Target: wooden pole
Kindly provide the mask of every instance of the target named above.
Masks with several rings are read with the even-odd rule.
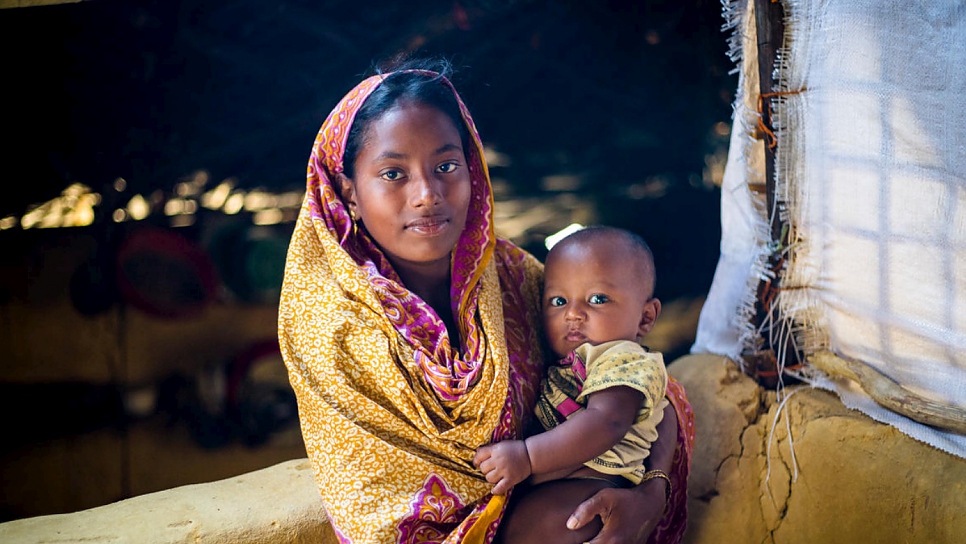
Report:
[[[774,0],[755,0],[755,11],[757,35],[759,86],[760,96],[766,97],[775,90],[773,76],[776,57],[783,43],[784,27],[783,21],[784,11],[781,3]],[[765,150],[766,156],[766,194],[773,242],[779,242],[782,235],[782,226],[779,213],[775,204],[775,149],[766,142]],[[774,131],[771,116],[770,99],[766,98],[760,101],[762,122],[770,131]]]
[[[754,0],[757,41],[757,50],[761,123],[767,134],[760,134],[765,140],[765,176],[766,200],[772,247],[785,248],[787,241],[787,230],[782,220],[783,203],[777,199],[775,174],[776,170],[774,130],[771,114],[771,96],[776,90],[773,77],[777,55],[783,45],[784,31],[784,8],[778,0]],[[791,361],[797,355],[792,348],[790,324],[780,315],[774,302],[780,290],[780,274],[783,267],[784,255],[779,249],[769,257],[768,266],[774,276],[759,284],[755,325],[762,331],[761,348],[747,357],[746,371],[764,386],[774,388],[779,383],[779,361]]]

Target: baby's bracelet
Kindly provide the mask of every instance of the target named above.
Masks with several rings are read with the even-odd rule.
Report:
[[[657,478],[665,480],[665,493],[666,503],[669,504],[672,491],[672,483],[667,473],[658,469],[651,470],[648,470],[643,476],[641,482],[642,483],[649,480]]]

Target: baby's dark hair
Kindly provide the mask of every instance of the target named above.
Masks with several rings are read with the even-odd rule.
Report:
[[[551,250],[561,248],[568,244],[579,243],[589,244],[602,242],[606,238],[617,239],[624,242],[627,248],[637,253],[635,261],[641,275],[649,277],[651,281],[649,288],[649,298],[653,297],[655,292],[657,276],[653,253],[650,247],[640,235],[622,228],[603,225],[592,225],[579,230],[567,236],[558,242]]]
[[[354,177],[355,160],[365,141],[369,125],[401,102],[408,101],[427,105],[438,109],[450,118],[459,132],[464,153],[468,153],[470,138],[469,131],[463,119],[459,104],[453,91],[442,78],[451,79],[454,72],[451,62],[441,57],[423,58],[408,58],[401,55],[387,61],[374,65],[372,69],[372,75],[389,74],[379,86],[368,96],[356,115],[347,137],[347,143],[343,159],[343,172],[350,179]],[[436,72],[438,76],[411,71],[418,70]]]

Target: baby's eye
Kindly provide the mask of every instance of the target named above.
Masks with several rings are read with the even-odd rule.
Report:
[[[380,177],[388,181],[396,181],[402,178],[402,174],[399,170],[389,170],[382,173]]]
[[[600,294],[595,294],[590,296],[588,300],[590,304],[598,305],[603,304],[609,301],[609,299],[606,295]]]
[[[448,162],[442,164],[437,167],[437,170],[442,173],[451,173],[455,171],[458,167],[456,163],[452,162]]]
[[[553,307],[557,307],[565,305],[567,301],[564,297],[558,296],[553,296],[548,301],[549,305]]]

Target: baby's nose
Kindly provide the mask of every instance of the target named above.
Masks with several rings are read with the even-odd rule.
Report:
[[[584,320],[585,316],[584,312],[575,306],[573,306],[566,311],[565,317],[567,321],[579,321]]]

